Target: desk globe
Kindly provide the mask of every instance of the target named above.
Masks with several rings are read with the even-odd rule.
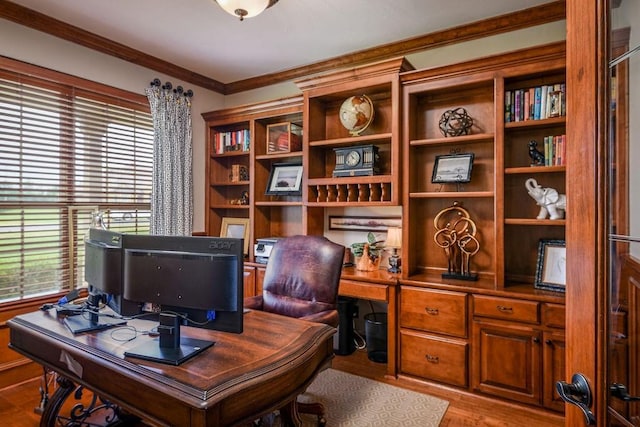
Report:
[[[344,101],[340,108],[339,117],[342,124],[349,132],[353,136],[357,136],[367,128],[373,120],[374,112],[373,104],[370,98],[365,95],[359,95],[350,97]]]

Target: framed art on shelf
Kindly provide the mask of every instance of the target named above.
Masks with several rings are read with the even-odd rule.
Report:
[[[431,181],[433,183],[468,183],[471,179],[471,174],[474,158],[474,153],[465,153],[463,154],[456,154],[440,155],[436,156]]]
[[[535,283],[535,288],[551,290],[563,292],[566,290],[566,244],[564,240],[540,240],[538,250],[537,265]]]
[[[301,164],[287,163],[274,163],[272,166],[265,193],[265,195],[281,195],[286,196],[301,195],[302,191],[302,185],[301,187],[303,171]]]
[[[401,227],[401,216],[383,217],[349,216],[329,216],[329,229],[334,230],[372,231],[387,231],[389,227]]]
[[[249,252],[250,226],[249,218],[243,218],[223,217],[221,225],[220,237],[235,238],[240,238],[244,239],[244,252],[247,256]]]

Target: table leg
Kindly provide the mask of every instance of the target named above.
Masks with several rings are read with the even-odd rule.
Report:
[[[300,427],[302,424],[302,420],[298,411],[298,407],[295,399],[288,403],[282,408],[280,409],[280,413],[282,420],[283,426],[290,427]]]
[[[58,374],[57,381],[58,387],[47,403],[41,416],[40,427],[67,426],[71,427],[84,426],[101,426],[119,425],[123,422],[133,425],[140,421],[137,417],[124,413],[119,406],[103,399],[92,391],[77,385],[72,381]],[[62,408],[73,393],[74,402]]]

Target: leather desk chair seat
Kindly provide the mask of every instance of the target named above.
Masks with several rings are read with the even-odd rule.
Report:
[[[262,294],[244,299],[244,306],[251,309],[260,310],[329,325],[334,327],[338,326],[337,298],[345,247],[334,243],[322,236],[292,236],[278,240],[271,252],[264,276]],[[318,416],[319,425],[324,425],[324,408],[318,403],[305,404],[298,402],[298,411],[302,413],[312,413]]]

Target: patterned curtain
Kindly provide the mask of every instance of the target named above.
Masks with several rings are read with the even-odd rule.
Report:
[[[192,186],[192,147],[191,90],[184,94],[181,87],[172,90],[171,82],[161,86],[157,78],[145,92],[150,104],[154,127],[153,179],[151,200],[150,235],[165,235],[188,236],[192,234],[193,213]]]

